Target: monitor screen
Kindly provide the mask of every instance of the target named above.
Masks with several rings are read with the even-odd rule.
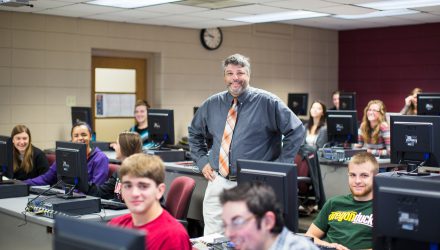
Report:
[[[354,92],[341,92],[339,96],[339,109],[342,110],[356,110],[356,93]]]
[[[327,130],[329,142],[336,143],[358,143],[358,134],[357,111],[331,110],[327,110],[327,120],[326,118],[327,125]]]
[[[71,107],[71,111],[72,125],[73,125],[80,121],[85,122],[93,129],[93,124],[92,119],[91,108],[89,107]]]
[[[65,142],[61,141],[56,141],[56,165],[58,181],[62,181],[62,185],[66,187],[70,187],[72,190],[76,189],[83,193],[86,193],[89,187],[88,182],[88,173],[86,153],[87,148],[86,144],[82,143]]]
[[[148,121],[149,139],[156,143],[168,145],[174,145],[175,141],[174,134],[174,125],[173,110],[161,109],[148,109]]]
[[[298,116],[305,116],[307,115],[308,105],[308,93],[289,93],[288,96],[288,107]]]
[[[436,115],[436,116],[440,115],[440,93],[419,93],[417,96],[417,114],[420,115]]]
[[[120,228],[109,226],[102,223],[85,221],[80,219],[61,216],[55,216],[55,229],[53,241],[53,248],[56,250],[145,250],[145,231]]]
[[[297,182],[297,170],[295,164],[288,164],[284,163],[263,161],[245,160],[237,160],[237,180],[238,184],[251,181],[260,181],[265,183],[272,187],[276,193],[278,202],[280,202],[283,213],[284,220],[287,227],[293,232],[298,232],[298,200],[297,191],[298,187]]]
[[[10,179],[12,179],[14,174],[13,169],[13,151],[12,140],[10,137],[6,136],[0,136],[0,172],[2,172],[2,176],[4,176]],[[3,180],[1,179],[0,179],[1,182]]]
[[[440,116],[391,116],[390,132],[391,138],[391,162],[398,164],[407,164],[410,171],[413,170],[422,163],[426,166],[436,167],[440,167]]]
[[[388,250],[439,249],[440,245],[440,218],[437,213],[440,209],[440,186],[438,180],[430,180],[431,178],[420,177],[392,176],[376,176],[374,180],[373,197],[373,215],[374,219],[373,228],[373,249],[378,250],[386,249]]]

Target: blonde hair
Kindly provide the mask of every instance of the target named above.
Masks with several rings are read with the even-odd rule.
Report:
[[[13,129],[11,133],[11,140],[12,138],[12,141],[14,136],[23,132],[24,132],[28,135],[29,139],[29,143],[25,151],[21,164],[19,166],[20,152],[15,148],[17,147],[13,146],[13,166],[14,172],[18,171],[19,169],[23,169],[26,174],[30,173],[32,170],[34,166],[33,165],[33,153],[31,135],[29,128],[28,128],[24,125],[16,125]]]
[[[361,134],[365,142],[375,144],[377,143],[379,139],[380,127],[383,122],[387,122],[386,119],[386,108],[384,104],[381,100],[371,100],[367,105],[364,110],[364,112],[362,120],[360,127]],[[369,121],[368,120],[367,114],[369,107],[374,104],[378,104],[380,108],[379,112],[380,114],[377,125],[373,127],[372,128]]]
[[[136,177],[143,177],[151,179],[158,185],[164,183],[165,173],[165,167],[163,162],[160,157],[153,155],[147,155],[143,153],[138,153],[130,156],[123,161],[121,166],[119,170],[119,174],[121,178],[128,175]]]
[[[373,166],[373,173],[376,174],[379,172],[379,165],[376,159],[371,153],[365,152],[360,152],[362,153],[358,153],[351,157],[351,160],[349,161],[349,165],[357,165],[365,163],[371,163]]]

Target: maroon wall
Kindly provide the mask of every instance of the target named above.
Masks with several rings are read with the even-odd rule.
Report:
[[[384,101],[389,112],[398,112],[404,104],[404,99],[413,88],[418,87],[422,88],[424,92],[440,92],[440,23],[406,26],[340,31],[339,36],[339,89],[346,91],[355,91],[357,95],[357,110],[361,113],[369,100],[380,99]]]

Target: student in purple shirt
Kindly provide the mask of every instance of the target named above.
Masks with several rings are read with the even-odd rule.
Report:
[[[109,161],[106,155],[98,148],[90,148],[91,133],[91,129],[87,123],[81,122],[77,122],[72,128],[71,132],[72,142],[83,143],[87,144],[87,164],[89,180],[90,183],[99,184],[103,184],[108,178],[108,165]],[[24,182],[30,185],[52,185],[57,182],[56,161],[50,167],[48,171],[44,174],[34,178],[25,180]]]

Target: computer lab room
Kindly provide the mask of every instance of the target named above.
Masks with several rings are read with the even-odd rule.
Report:
[[[439,249],[440,244],[440,195],[440,0],[203,0],[0,0],[0,249],[343,249]]]

